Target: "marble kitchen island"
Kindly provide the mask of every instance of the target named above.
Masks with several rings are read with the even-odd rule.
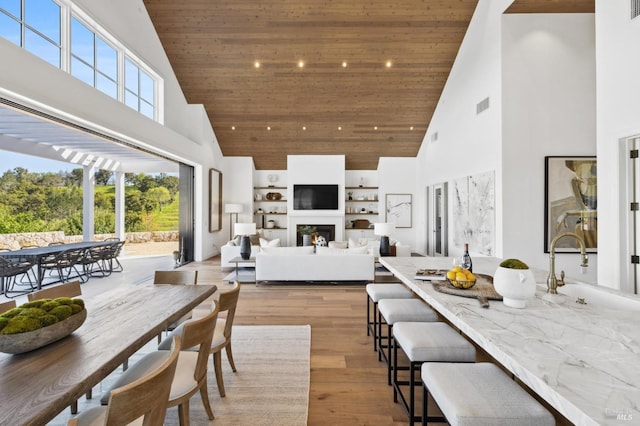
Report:
[[[546,294],[546,271],[533,270],[538,286],[535,297],[527,302],[526,309],[507,308],[501,301],[491,300],[489,309],[482,308],[476,299],[441,293],[435,290],[430,282],[413,280],[417,269],[450,269],[452,258],[418,257],[380,257],[381,263],[438,312],[568,420],[577,425],[607,425],[640,424],[640,312],[626,309],[615,309],[599,306],[596,300],[585,299],[586,304],[576,303],[576,298],[563,295],[553,296]],[[474,272],[493,275],[501,259],[475,257]],[[640,307],[640,298],[624,295],[632,303],[637,301]],[[607,289],[602,291],[603,298],[608,295]]]

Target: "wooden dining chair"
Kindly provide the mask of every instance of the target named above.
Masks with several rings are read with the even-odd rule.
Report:
[[[0,303],[0,314],[1,314],[10,310],[11,309],[15,308],[17,305],[14,299],[10,301]]]
[[[180,353],[175,375],[169,396],[168,407],[178,406],[179,421],[181,426],[189,425],[189,401],[194,394],[199,391],[209,420],[213,420],[214,416],[208,396],[207,381],[207,369],[209,353],[219,311],[218,302],[213,302],[211,311],[204,317],[190,320],[180,325],[180,335],[177,328],[173,336],[181,336],[182,348],[189,348],[198,347],[197,351],[183,349]],[[160,353],[166,351],[159,350],[145,355],[123,373],[112,386],[112,390],[131,382],[147,372],[151,366],[156,365]],[[101,403],[106,405],[111,391],[107,391],[101,398]]]
[[[81,290],[80,281],[73,281],[71,282],[62,284],[30,293],[27,296],[29,302],[40,299],[54,299],[60,297],[69,297],[71,298],[83,295]],[[72,415],[78,413],[78,404],[76,400],[70,407]],[[88,390],[86,394],[87,399],[92,399],[92,390]]]
[[[71,282],[62,284],[52,287],[33,292],[27,295],[28,301],[31,301],[39,299],[52,299],[60,297],[74,297],[81,296],[82,292],[81,288],[80,281],[73,281]]]
[[[219,318],[215,329],[210,352],[213,356],[213,364],[219,393],[221,397],[225,397],[225,391],[222,372],[221,361],[223,348],[226,352],[228,361],[234,373],[237,371],[233,358],[231,345],[232,329],[234,319],[241,285],[236,281],[231,289],[225,292],[221,292],[219,298],[219,309],[221,314],[226,314],[224,318]]]
[[[163,285],[161,284],[182,285],[196,285],[198,278],[198,271],[180,270],[157,270],[154,275],[154,284]],[[191,318],[193,313],[189,312],[168,326],[165,331],[172,331],[180,324]],[[158,336],[158,343],[160,343],[162,339],[162,332]]]
[[[158,368],[153,369],[142,377],[130,383],[112,390],[107,405],[94,407],[69,420],[66,426],[105,425],[127,425],[142,417],[142,424],[146,426],[163,426],[171,388],[177,365],[181,347],[180,337],[173,338],[171,351],[165,361]]]

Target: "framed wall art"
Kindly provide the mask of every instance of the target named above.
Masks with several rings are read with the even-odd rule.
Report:
[[[569,232],[574,233],[583,239],[587,251],[593,253],[597,252],[597,167],[596,156],[546,156],[545,161],[545,234],[544,249],[545,253],[549,253],[553,239],[561,233]],[[557,240],[555,246],[555,252],[579,252],[580,248],[578,241],[574,238],[564,237]]]
[[[386,194],[385,205],[385,209],[386,213],[385,218],[385,222],[394,223],[397,228],[412,228],[412,194]]]
[[[221,230],[222,226],[222,174],[219,170],[211,168],[210,170],[209,183],[209,218],[210,232],[216,232]]]

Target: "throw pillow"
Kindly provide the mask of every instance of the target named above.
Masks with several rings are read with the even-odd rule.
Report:
[[[331,241],[328,243],[328,247],[331,248],[347,249],[348,247],[348,241]]]
[[[348,248],[362,247],[364,245],[359,242],[361,241],[357,241],[352,238],[349,238],[348,243]],[[366,247],[366,242],[365,245]]]
[[[264,238],[259,238],[260,243],[260,247],[262,248],[267,247],[280,247],[280,239],[276,238],[272,240],[268,240]]]

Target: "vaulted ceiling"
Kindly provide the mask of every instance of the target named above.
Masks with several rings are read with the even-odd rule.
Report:
[[[347,169],[377,169],[379,156],[415,156],[419,149],[478,0],[398,0],[383,2],[371,0],[244,0],[222,1],[200,0],[143,0],[188,102],[204,105],[224,156],[253,156],[256,169],[286,169],[287,154],[345,154]],[[510,8],[513,13],[542,12],[583,12],[586,5],[594,9],[594,0],[517,0]]]

